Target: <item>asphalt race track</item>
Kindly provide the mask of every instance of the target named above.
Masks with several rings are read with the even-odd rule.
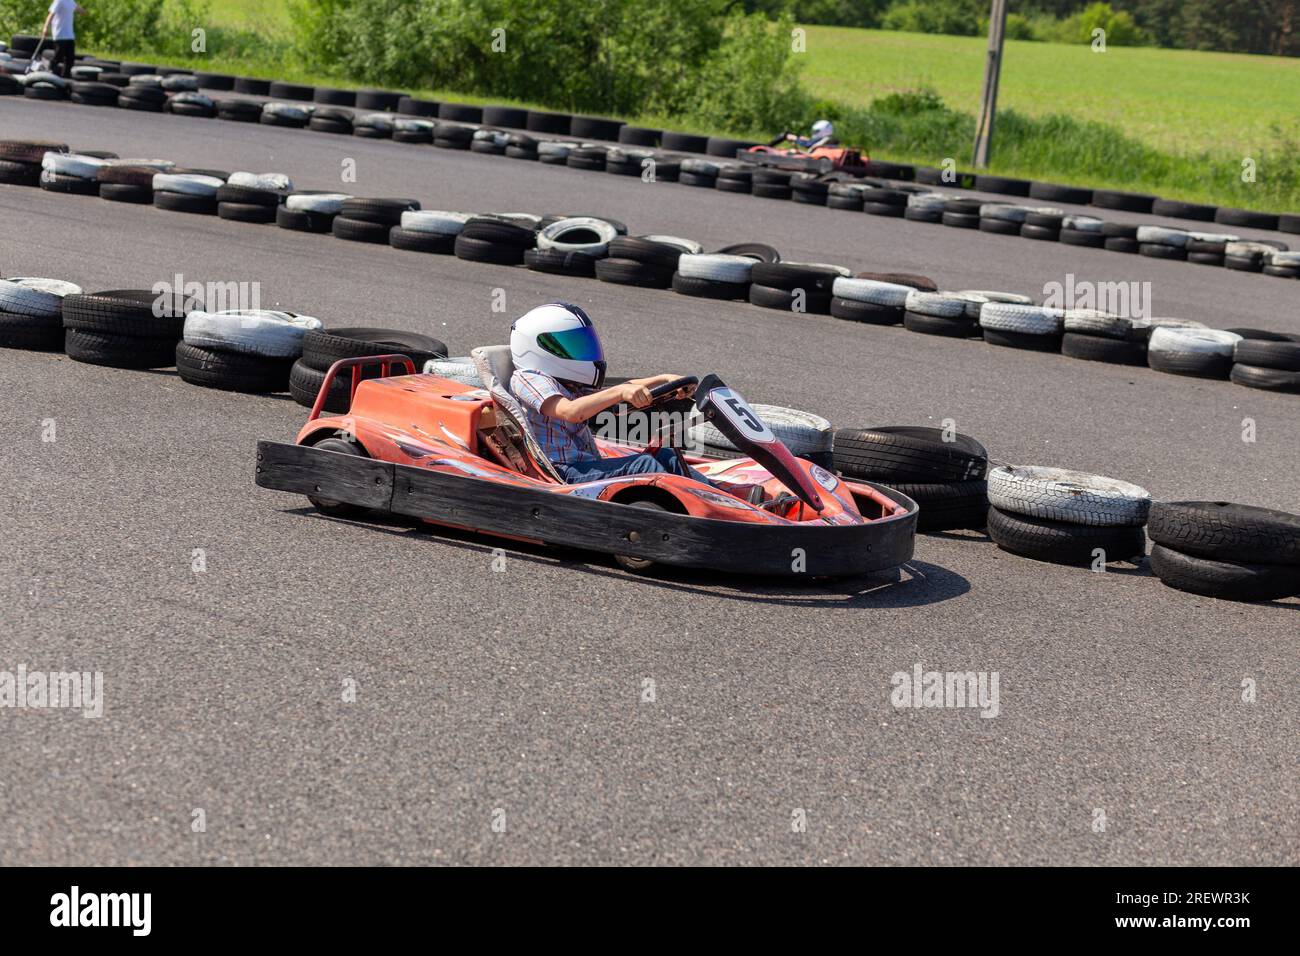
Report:
[[[255,440],[292,440],[307,411],[289,400],[201,390],[164,371],[143,374],[75,363],[60,355],[1,350],[0,669],[103,671],[104,719],[55,710],[3,710],[6,764],[0,779],[0,864],[680,863],[1289,864],[1300,862],[1300,798],[1296,784],[1300,601],[1237,605],[1168,590],[1142,566],[1116,565],[1103,574],[1018,559],[974,534],[918,537],[915,560],[899,574],[846,582],[757,582],[686,573],[639,579],[600,557],[318,516],[305,500],[252,485]],[[443,337],[455,354],[504,340],[512,317],[557,297],[583,305],[601,328],[613,374],[718,373],[751,400],[812,410],[840,425],[956,423],[1003,461],[1077,468],[1135,481],[1159,497],[1233,500],[1296,511],[1300,505],[1300,396],[760,309],[103,201],[0,186],[0,271],[72,279],[88,290],[138,288],[173,278],[260,282],[263,307],[287,307],[333,324],[397,326]],[[594,213],[624,219],[634,232],[686,235],[713,249],[730,242],[769,241],[787,258],[929,274],[944,288],[1042,293],[1048,280],[1150,280],[1156,314],[1297,332],[1297,282],[388,141],[8,98],[0,103],[0,137],[44,138],[198,166],[288,172],[300,187],[419,198],[428,209]],[[998,672],[1000,712],[891,707],[891,674],[924,669]],[[357,183],[339,183],[343,159],[356,159]],[[508,313],[493,312],[493,289],[504,289]],[[493,548],[505,546],[505,571],[493,572]],[[1255,420],[1257,441],[1242,442],[1244,418]],[[1248,677],[1259,698],[1240,699]]]

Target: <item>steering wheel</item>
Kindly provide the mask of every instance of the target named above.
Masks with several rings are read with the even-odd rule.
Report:
[[[652,405],[672,397],[675,393],[684,388],[698,385],[699,379],[695,376],[686,376],[656,387],[650,390]]]

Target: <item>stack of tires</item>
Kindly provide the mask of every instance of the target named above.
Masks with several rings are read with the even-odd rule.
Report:
[[[462,150],[469,150],[473,141],[474,128],[458,124],[440,121],[434,127],[432,143],[435,147]]]
[[[720,191],[750,194],[753,188],[753,168],[743,164],[723,164],[717,168],[717,174],[715,182],[715,188]],[[688,160],[687,163],[696,163],[700,161]]]
[[[684,185],[706,188],[716,188],[719,171],[719,164],[713,161],[695,158],[689,158],[681,161],[678,182]]]
[[[609,256],[609,244],[619,235],[616,227],[608,221],[592,217],[566,217],[544,225],[536,235],[536,248],[524,250],[524,263],[529,270],[585,278],[594,277],[597,262]]]
[[[1129,319],[1094,310],[1066,310],[1063,321],[1064,332],[1060,350],[1064,355],[1082,360],[1144,367],[1147,363],[1147,339],[1151,330],[1149,326]]]
[[[402,354],[412,358],[417,373],[431,360],[446,358],[448,351],[444,343],[432,337],[407,331],[376,328],[309,329],[303,337],[301,357],[291,367],[288,388],[295,401],[306,407],[313,406],[332,364],[340,359],[389,354]],[[347,412],[351,402],[352,370],[346,370],[336,377],[323,407],[330,412]],[[360,378],[377,378],[381,372],[381,365],[360,366]]]
[[[1056,308],[1001,302],[986,302],[979,310],[978,323],[985,341],[990,345],[1049,352],[1060,352],[1063,334],[1064,312]]]
[[[242,185],[228,181],[216,190],[217,211],[220,218],[233,221],[264,224],[276,222],[278,209],[285,196],[285,192],[263,186]]]
[[[1042,241],[1059,241],[1060,235],[1064,220],[1064,214],[1056,210],[1034,210],[1027,214],[1020,228],[1020,236],[1026,238]]]
[[[903,212],[903,217],[910,221],[933,223],[941,223],[945,209],[947,197],[937,193],[913,193],[908,195],[907,204]],[[832,204],[828,199],[828,205]]]
[[[344,201],[352,197],[346,194],[308,191],[291,193],[285,197],[284,203],[275,208],[275,221],[280,228],[296,231],[316,233],[331,233],[334,218],[341,212]]]
[[[398,117],[393,120],[392,139],[396,142],[418,144],[432,144],[435,125],[433,121],[425,119]]]
[[[206,95],[196,91],[183,91],[173,95],[167,100],[166,111],[175,115],[203,118],[215,118],[217,114],[216,102]]]
[[[1300,393],[1300,334],[1286,334],[1244,329],[1237,332],[1244,337],[1235,343],[1230,378],[1234,383],[1248,387],[1273,391]]]
[[[1262,272],[1264,268],[1265,258],[1279,250],[1275,244],[1256,241],[1237,240],[1225,242],[1224,255],[1224,266],[1235,271]]]
[[[1175,228],[1142,225],[1137,228],[1136,233],[1139,254],[1148,257],[1184,261],[1188,259],[1188,243],[1192,236],[1187,231]]]
[[[915,500],[920,506],[918,531],[929,532],[970,529],[979,530],[985,527],[988,507],[986,474],[988,467],[988,453],[982,443],[972,437],[937,428],[916,426],[885,426],[874,428],[840,428],[834,435],[834,468],[849,479],[861,479],[886,485]]]
[[[116,106],[132,110],[162,113],[167,100],[167,94],[159,84],[136,82],[133,75],[127,86],[120,88]]]
[[[1051,467],[1006,465],[996,467],[988,473],[988,532],[992,540],[1005,551],[1036,560],[1069,565],[1089,565],[1099,570],[1112,561],[1137,559],[1146,553],[1144,529],[1150,507],[1150,495],[1142,487],[1111,478]]]
[[[300,105],[295,103],[269,102],[262,106],[258,121],[263,125],[267,125],[299,129],[306,127],[310,119],[313,108],[309,105]]]
[[[701,253],[680,255],[672,281],[673,290],[684,295],[708,298],[747,301],[754,267],[758,260],[742,255]]]
[[[1300,279],[1300,252],[1294,251],[1276,250],[1270,253],[1266,254],[1262,271],[1266,274],[1284,278]]]
[[[1155,502],[1150,511],[1148,530],[1154,545],[1150,558],[1151,570],[1168,586],[1194,594],[1237,601],[1265,601],[1300,595],[1300,515],[1240,504],[1201,501]]]
[[[809,412],[778,406],[755,404],[751,408],[776,437],[782,441],[792,454],[828,469],[835,467],[834,447],[835,431],[828,420]],[[691,447],[706,457],[723,459],[745,457],[720,430],[707,421],[700,421],[690,427],[688,434]]]
[[[222,98],[217,103],[217,118],[228,121],[250,123],[258,123],[262,115],[262,105],[259,101],[236,98]]]
[[[307,331],[323,327],[318,319],[286,312],[265,310],[235,310],[215,312],[190,311],[184,322],[182,341],[175,347],[175,363],[179,376],[189,384],[248,393],[276,393],[288,390],[291,365],[301,356],[303,337]]]
[[[45,351],[60,351],[64,349],[63,305],[66,296],[82,292],[81,288],[71,283],[53,279],[29,277],[0,279],[0,347]]]
[[[929,292],[912,288],[905,297],[903,323],[906,330],[922,334],[964,338],[973,337],[980,335],[980,322],[969,315],[967,300],[958,294],[947,292]]]
[[[1100,218],[1082,215],[1068,215],[1063,218],[1059,237],[1059,241],[1065,244],[1095,248],[1104,248],[1108,237],[1104,231],[1105,223]]]
[[[1147,359],[1149,367],[1166,373],[1214,379],[1228,379],[1233,365],[1235,345],[1243,338],[1238,333],[1204,328],[1157,327],[1153,329],[1147,344]]]
[[[42,159],[41,167],[40,188],[49,191],[82,195],[97,195],[99,189],[98,174],[106,159],[90,155],[56,152],[47,152]]]
[[[19,81],[23,86],[23,96],[30,98],[49,100],[63,100],[68,99],[70,91],[69,81],[55,73],[44,70],[39,70],[19,76]]]
[[[353,131],[353,115],[349,110],[329,107],[318,107],[313,110],[308,123],[308,128],[315,131],[344,135],[351,135]]]
[[[353,197],[342,201],[338,213],[333,219],[331,229],[333,236],[344,240],[388,244],[390,230],[395,226],[399,226],[404,212],[421,209],[418,200],[399,198],[363,198]]]
[[[450,255],[454,254],[456,238],[472,216],[464,213],[436,210],[408,210],[401,214],[400,224],[392,227],[389,232],[389,243],[394,248],[409,251]]]
[[[63,322],[66,332],[65,350],[70,358],[85,363],[127,369],[167,368],[175,364],[177,343],[181,338],[187,314],[198,305],[193,300],[174,294],[157,294],[149,290],[115,290],[89,294],[68,294],[63,301]]]
[[[156,208],[172,211],[214,216],[218,211],[217,191],[226,184],[224,179],[212,175],[189,173],[157,173],[152,178],[153,203]]]
[[[36,187],[40,186],[44,156],[48,153],[68,153],[69,148],[66,144],[49,141],[33,140],[0,140],[0,183]]]
[[[75,80],[70,84],[72,102],[85,105],[112,107],[117,105],[120,93],[119,88],[109,83],[100,81],[96,72],[95,79]]]
[[[394,118],[391,114],[381,113],[368,113],[354,118],[352,124],[353,134],[362,138],[381,139],[392,139],[394,131]]]
[[[985,203],[980,206],[978,229],[984,232],[1002,235],[1019,236],[1029,214],[1036,211],[1030,207],[1005,203]]]
[[[536,248],[537,231],[540,220],[538,216],[508,215],[480,215],[469,218],[454,241],[454,253],[459,259],[505,265],[524,264],[526,251]]]
[[[859,278],[838,277],[833,281],[830,314],[838,318],[878,325],[897,325],[902,323],[908,294],[914,291],[910,286]]]
[[[625,285],[665,289],[671,287],[681,255],[698,255],[704,250],[698,243],[678,237],[658,235],[649,235],[637,237],[619,236],[609,242],[608,257],[600,260],[595,265],[595,276],[602,281]]]
[[[748,301],[754,305],[798,313],[829,314],[834,283],[837,279],[850,277],[851,271],[832,264],[784,262],[759,262],[752,269]]]

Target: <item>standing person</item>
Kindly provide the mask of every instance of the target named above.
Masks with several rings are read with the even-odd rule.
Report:
[[[76,14],[86,12],[84,8],[74,0],[52,0],[48,13],[41,30],[40,39],[41,44],[52,27],[55,55],[51,65],[52,71],[69,79],[75,62],[75,38],[74,19]]]

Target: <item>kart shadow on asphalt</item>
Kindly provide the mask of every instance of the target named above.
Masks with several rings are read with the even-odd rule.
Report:
[[[636,585],[730,598],[736,600],[796,607],[902,608],[935,604],[966,594],[972,586],[965,577],[948,569],[914,559],[897,568],[856,577],[843,579],[741,576],[700,569],[663,567],[646,574],[633,574],[614,565],[612,557],[575,548],[546,546],[495,538],[467,531],[416,524],[395,516],[377,516],[356,521],[323,516],[311,506],[282,509],[283,513],[301,515],[332,523],[352,525],[399,537],[428,537],[457,550],[478,554],[488,561],[496,549],[503,549],[510,558],[542,566],[559,567],[598,577],[621,580]]]

